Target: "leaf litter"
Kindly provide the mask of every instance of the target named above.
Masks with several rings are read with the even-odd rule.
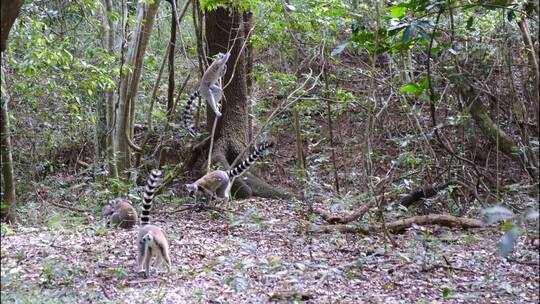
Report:
[[[48,228],[16,226],[2,229],[1,282],[2,303],[30,302],[35,303],[262,303],[274,302],[337,303],[410,303],[415,302],[438,303],[539,303],[539,251],[521,236],[508,261],[497,256],[497,245],[503,232],[499,227],[465,230],[418,226],[393,236],[399,247],[394,249],[378,232],[369,235],[333,233],[325,234],[312,234],[305,231],[300,219],[306,218],[305,208],[297,203],[277,200],[250,199],[233,202],[232,213],[218,214],[214,211],[171,213],[161,207],[157,222],[167,234],[170,242],[173,269],[169,274],[163,269],[153,269],[151,277],[146,279],[136,270],[135,254],[137,230],[105,229],[103,221],[90,218],[74,228],[66,228],[61,225]]]

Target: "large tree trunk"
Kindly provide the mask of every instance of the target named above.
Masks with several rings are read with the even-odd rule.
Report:
[[[21,5],[22,7],[23,1],[21,0],[0,0],[0,52],[5,51],[7,44],[7,39],[11,28],[20,11]]]
[[[16,218],[16,200],[15,185],[13,175],[13,169],[12,150],[9,129],[8,103],[9,97],[6,91],[3,90],[0,102],[0,150],[1,172],[0,184],[2,185],[0,201],[2,205],[0,208],[0,217],[2,221],[11,222],[15,222]],[[5,51],[7,44],[7,39],[11,28],[20,11],[23,1],[11,0],[0,0],[0,54]],[[0,77],[4,82],[4,76]]]
[[[219,52],[227,52],[226,47],[233,43],[226,74],[222,81],[224,85],[232,78],[230,84],[225,88],[222,103],[222,116],[218,122],[214,139],[214,147],[212,153],[212,161],[221,163],[225,168],[229,168],[230,164],[246,147],[248,126],[246,68],[245,54],[241,52],[245,37],[244,24],[242,14],[237,12],[229,13],[227,9],[221,7],[211,12],[208,12],[205,21],[209,55],[213,56]],[[231,192],[235,198],[245,198],[252,195],[281,198],[288,197],[285,193],[274,188],[252,174],[246,173],[247,179],[236,179]],[[212,110],[207,106],[207,125],[210,133],[212,130],[215,116]],[[230,37],[232,41],[228,42]]]
[[[14,222],[16,218],[16,202],[15,185],[13,175],[13,163],[11,149],[12,151],[9,131],[8,116],[8,106],[7,106],[9,97],[8,97],[4,90],[1,99],[1,119],[0,126],[1,146],[0,150],[1,156],[1,169],[2,173],[0,183],[2,185],[1,194],[2,192],[1,199],[0,216],[3,221],[10,222]]]
[[[120,82],[120,95],[118,109],[116,114],[118,123],[116,129],[118,158],[117,167],[120,174],[124,174],[131,166],[130,149],[139,149],[132,141],[133,131],[133,115],[135,107],[136,95],[143,66],[143,61],[146,47],[150,37],[160,0],[157,0],[152,3],[140,2],[138,9],[137,27],[134,32],[132,40],[128,49],[128,53],[125,64],[133,67],[132,73],[125,73]]]

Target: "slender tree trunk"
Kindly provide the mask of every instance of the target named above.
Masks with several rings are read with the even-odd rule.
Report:
[[[105,91],[106,107],[106,156],[109,167],[109,172],[110,176],[115,178],[118,177],[118,172],[115,157],[114,131],[116,124],[114,97],[114,88],[110,88]],[[113,7],[112,0],[105,0],[105,16],[107,23],[107,27],[105,35],[105,46],[110,55],[114,55],[115,36],[114,32],[115,26],[114,22],[110,15],[113,11]]]
[[[171,29],[170,44],[168,58],[168,72],[169,70],[168,79],[168,84],[167,107],[167,113],[172,113],[174,105],[174,90],[175,86],[174,65],[174,55],[176,40],[176,31],[177,27],[175,15],[174,11],[171,15]],[[175,9],[175,7],[171,1],[171,10]],[[172,1],[177,1],[175,0],[169,0]]]
[[[251,100],[253,92],[252,84],[253,82],[253,78],[251,74],[253,66],[253,48],[252,44],[248,41],[246,41],[246,46],[244,50],[245,53],[246,69],[248,73],[246,76],[246,80],[248,99],[248,140],[251,142],[253,134],[253,123],[251,107]],[[250,34],[253,24],[253,13],[248,11],[243,13],[243,17],[244,35],[245,39],[249,39]]]
[[[11,222],[15,222],[16,218],[16,200],[15,185],[13,175],[13,163],[11,149],[12,151],[9,129],[8,106],[8,102],[9,98],[3,89],[0,104],[1,102],[1,120],[0,124],[1,144],[0,152],[1,154],[1,172],[2,170],[1,181],[2,188],[1,191],[1,196],[0,217],[2,221]]]
[[[193,0],[192,7],[192,12],[193,24],[196,36],[197,56],[199,64],[199,69],[200,77],[202,77],[206,68],[205,53],[203,46],[203,22],[204,16],[201,10],[198,9],[199,5],[199,0]],[[199,96],[197,103],[197,110],[195,116],[195,128],[198,129],[200,124],[201,117],[200,113],[201,105],[201,99]]]
[[[525,16],[522,16],[519,22],[520,30],[521,30],[526,50],[528,61],[528,65],[531,77],[533,80],[533,104],[537,127],[540,122],[540,75],[538,62],[535,51],[534,46],[527,25],[526,21]]]
[[[222,115],[219,119],[215,134],[214,149],[212,153],[212,160],[221,164],[228,168],[237,155],[243,151],[246,145],[248,125],[247,98],[246,67],[245,54],[240,52],[244,42],[243,16],[237,12],[230,13],[227,9],[220,7],[206,15],[205,22],[209,54],[214,55],[220,52],[227,52],[226,47],[232,44],[231,55],[228,62],[227,72],[223,80],[223,84],[227,84],[232,77],[230,84],[225,88],[222,103]],[[270,186],[252,174],[245,174],[246,180],[236,179],[232,189],[233,196],[237,198],[245,198],[253,194],[268,197],[288,197],[284,193]],[[213,111],[207,106],[207,128],[211,131],[215,117]]]
[[[128,49],[126,64],[133,67],[133,71],[122,77],[120,85],[120,95],[118,109],[116,114],[118,119],[116,136],[118,137],[118,160],[117,165],[119,173],[123,174],[131,165],[130,149],[140,149],[132,142],[133,128],[133,115],[135,107],[136,95],[143,66],[144,53],[150,37],[160,0],[156,0],[150,4],[139,2],[137,24],[138,26],[134,32],[132,40]]]

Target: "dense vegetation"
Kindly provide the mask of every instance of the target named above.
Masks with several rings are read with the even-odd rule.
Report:
[[[2,1],[2,204],[2,303],[140,301],[147,295],[151,302],[244,302],[279,301],[349,302],[431,302],[443,299],[454,301],[538,302],[538,220],[540,128],[539,21],[538,1],[442,1],[412,0],[395,2],[343,0],[274,1],[257,0],[129,1],[95,0],[67,1]],[[146,280],[135,270],[134,231],[106,228],[101,208],[116,198],[125,198],[140,206],[146,176],[157,167],[165,172],[154,202],[153,218],[167,233],[171,244],[173,272],[155,272]],[[263,139],[274,143],[269,153],[233,184],[230,203],[213,206],[202,198],[189,196],[183,185],[195,181],[210,170],[235,168]],[[221,107],[223,115],[218,119],[202,97],[196,100],[194,114],[196,136],[189,136],[182,112],[207,68],[221,51],[232,53],[220,85],[225,89]]]

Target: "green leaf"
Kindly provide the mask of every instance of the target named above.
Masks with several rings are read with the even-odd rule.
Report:
[[[425,77],[421,79],[418,84],[419,84],[419,88],[423,90],[427,89],[429,85],[429,83],[427,77]]]
[[[447,287],[443,288],[443,298],[445,299],[449,298],[449,297],[452,293],[452,289],[451,289]]]
[[[273,263],[277,263],[281,262],[281,258],[279,257],[275,257],[271,259],[270,262]]]
[[[414,93],[418,92],[419,88],[419,86],[415,83],[410,83],[405,85],[399,88],[400,92],[410,93]]]
[[[401,6],[397,5],[398,6],[392,6],[390,9],[390,14],[392,18],[398,18],[398,19],[403,17],[406,10],[406,7]]]
[[[402,41],[405,42],[407,42],[411,40],[414,36],[416,25],[417,24],[411,23],[406,29],[403,33],[402,37]]]
[[[515,225],[511,222],[504,222],[503,225],[503,231],[507,232],[514,228]]]
[[[470,16],[472,17],[469,17],[466,23],[466,28],[467,30],[471,30],[474,23],[474,16]]]

